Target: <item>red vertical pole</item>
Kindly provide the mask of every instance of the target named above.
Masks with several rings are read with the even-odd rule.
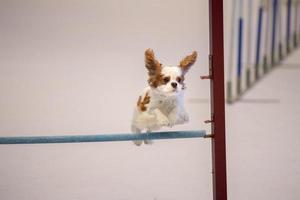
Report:
[[[211,88],[211,93],[212,133],[212,149],[213,183],[213,190],[214,200],[227,200],[227,192],[226,169],[226,151],[225,128],[225,109],[224,86],[224,48],[223,39],[224,35],[223,28],[223,0],[209,0],[209,9],[210,31],[210,66]]]

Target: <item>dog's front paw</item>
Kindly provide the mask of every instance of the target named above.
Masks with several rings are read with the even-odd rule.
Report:
[[[170,122],[169,122],[168,118],[165,117],[161,115],[162,116],[157,117],[158,124],[161,126],[169,126]]]
[[[137,146],[141,146],[143,141],[141,140],[134,140],[133,143]]]
[[[178,124],[183,124],[188,122],[189,120],[189,116],[186,112],[182,112],[182,114],[181,112],[178,118],[177,123]]]
[[[168,126],[171,127],[172,127],[177,124],[177,120],[178,122],[177,117],[176,115],[170,115],[169,118],[169,122]]]
[[[183,122],[185,123],[189,122],[189,116],[185,111],[184,114],[182,116]]]

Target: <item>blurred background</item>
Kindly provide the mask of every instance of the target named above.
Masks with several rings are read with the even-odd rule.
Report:
[[[186,76],[187,91],[185,97],[185,107],[190,116],[190,122],[167,130],[194,130],[203,129],[210,133],[210,126],[204,123],[210,116],[210,104],[209,81],[200,80],[199,75],[208,75],[209,33],[208,1],[200,0],[171,1],[117,0],[41,0],[0,0],[0,136],[102,134],[130,132],[130,125],[133,109],[140,93],[147,84],[147,72],[144,66],[144,50],[152,47],[160,63],[174,65],[194,50],[198,51],[198,60]],[[300,62],[298,55],[300,4],[295,0],[224,0],[226,100],[228,195],[229,199],[245,200],[252,199],[296,200],[300,198],[298,187],[300,183],[299,130],[300,93],[299,84]],[[0,145],[0,198],[8,200],[27,199],[58,200],[62,199],[153,200],[212,199],[212,186],[211,145],[209,139],[183,139],[177,140],[155,141],[154,145],[138,147],[129,142],[73,144],[25,145]]]

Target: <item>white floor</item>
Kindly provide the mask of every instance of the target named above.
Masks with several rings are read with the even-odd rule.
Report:
[[[300,82],[299,78],[300,74],[300,61],[299,59],[300,51],[298,50],[285,60],[281,66],[279,66],[269,74],[251,90],[237,103],[231,106],[227,106],[227,137],[228,159],[228,173],[229,199],[241,199],[245,200],[258,199],[295,200],[300,199],[299,185],[300,183],[300,140],[299,135],[300,129],[298,125],[300,122]]]

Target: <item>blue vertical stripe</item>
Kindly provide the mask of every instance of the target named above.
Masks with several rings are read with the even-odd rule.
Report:
[[[272,53],[272,58],[274,58],[275,50],[276,34],[276,26],[277,10],[277,2],[278,2],[277,0],[273,0],[273,17],[272,32],[272,51],[271,49]]]
[[[238,69],[237,72],[238,74],[239,79],[241,77],[242,67],[242,51],[243,43],[242,45],[243,41],[243,20],[241,17],[239,20],[239,28],[238,43],[238,64],[237,62],[238,66],[237,65]]]
[[[256,62],[255,60],[256,65],[258,65],[260,60],[260,56],[261,40],[262,27],[263,15],[263,7],[260,7],[259,10],[258,24],[257,33],[256,48]]]
[[[290,36],[291,20],[291,5],[292,1],[290,0],[288,0],[287,5],[287,30],[286,35],[287,33],[286,38],[287,46],[289,47]]]

